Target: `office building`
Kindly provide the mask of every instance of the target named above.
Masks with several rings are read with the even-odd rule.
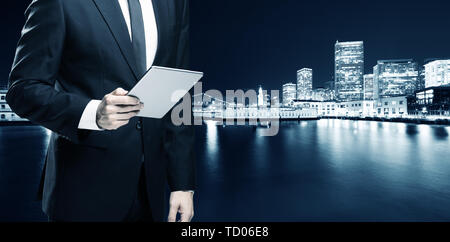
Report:
[[[409,115],[428,116],[435,116],[450,117],[450,86],[442,86],[440,87],[433,87],[427,88],[423,90],[418,91],[415,95],[408,98],[408,111]]]
[[[341,101],[363,100],[363,86],[364,64],[364,45],[362,41],[348,42],[338,42],[335,45],[335,82],[336,98]]]
[[[425,65],[425,86],[426,88],[443,86],[448,85],[450,85],[450,60],[434,60],[436,61],[432,61]]]
[[[304,68],[298,71],[297,72],[297,99],[302,100],[311,100],[312,96],[313,80],[313,70],[309,68]]]
[[[293,83],[288,83],[284,85],[283,86],[283,106],[290,106],[297,97],[297,85]]]
[[[374,68],[374,82],[375,90],[374,95],[375,99],[388,97],[403,96],[414,95],[414,92],[417,90],[419,77],[418,67],[417,63],[410,59],[402,59],[398,60],[380,60]]]

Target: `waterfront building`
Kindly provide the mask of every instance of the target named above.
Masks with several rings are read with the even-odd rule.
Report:
[[[300,109],[296,108],[281,108],[279,113],[279,117],[284,120],[295,119],[317,119],[318,117],[318,113],[317,109],[311,108],[304,108]]]
[[[286,106],[291,106],[293,101],[297,99],[297,85],[293,83],[288,83],[284,85],[283,86],[283,106],[288,107]]]
[[[436,87],[448,85],[450,85],[450,60],[435,60],[425,64],[425,88]]]
[[[297,109],[314,109],[318,110],[320,107],[321,103],[320,101],[306,100],[294,100],[293,104],[292,106]]]
[[[374,100],[375,95],[374,76],[373,74],[366,74],[368,75],[364,75],[364,89],[363,94],[364,92],[364,96],[363,100]]]
[[[378,99],[375,104],[376,117],[387,118],[400,118],[406,116],[408,113],[408,107],[407,96],[398,96],[396,97],[387,97]]]
[[[312,95],[313,83],[313,70],[309,68],[304,68],[302,69],[297,71],[297,99],[304,100],[310,100]]]
[[[364,64],[364,45],[362,41],[348,42],[341,42],[337,41],[335,45],[335,83],[336,99],[343,101],[363,100],[363,86]]]
[[[6,98],[7,90],[3,89],[0,89],[0,122],[19,122],[26,121],[28,120],[24,119],[21,118],[13,112],[8,104],[7,105]]]
[[[371,100],[366,101],[364,100],[359,100],[357,101],[352,101],[336,103],[337,107],[335,113],[337,117],[363,118],[368,117],[373,117],[375,113],[374,110],[375,101]]]
[[[336,117],[337,115],[336,111],[337,109],[338,104],[335,102],[321,102],[320,108],[319,108],[318,112],[321,117]]]
[[[416,92],[415,96],[409,97],[408,100],[408,114],[416,116],[430,116],[450,118],[450,86],[444,86],[440,87],[432,87],[421,90]]]
[[[403,96],[414,95],[414,93],[417,89],[419,75],[417,63],[410,59],[400,59],[398,60],[380,60],[374,68],[374,85],[376,90],[374,95],[375,99],[388,97]]]
[[[384,98],[377,100],[365,100],[342,102],[320,102],[318,112],[320,116],[325,117],[352,118],[372,118],[376,117],[385,118],[395,118],[402,117],[407,115],[407,100],[405,95],[401,97],[392,97]]]

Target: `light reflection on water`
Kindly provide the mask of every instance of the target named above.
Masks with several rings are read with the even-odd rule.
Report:
[[[264,137],[262,128],[231,126],[224,127],[208,121],[203,127],[197,127],[197,140],[196,145],[198,169],[198,183],[196,215],[196,221],[450,221],[450,144],[450,127],[422,125],[342,120],[319,120],[321,121],[282,122],[279,135],[272,137]],[[40,204],[34,200],[43,160],[47,147],[49,131],[38,127],[0,127],[0,221],[46,221],[40,209]]]
[[[225,178],[219,182],[212,182],[215,178],[207,175],[199,177],[201,194],[199,200],[208,201],[204,207],[199,207],[199,213],[205,221],[250,221],[254,220],[273,221],[450,221],[450,164],[447,158],[450,154],[449,127],[398,123],[389,123],[343,120],[322,120],[318,121],[287,122],[283,123],[278,136],[268,137],[257,135],[263,130],[246,127],[216,127],[216,147],[203,150],[199,142],[199,153],[205,152],[204,156],[221,162],[217,175]],[[216,164],[210,160],[206,161],[199,160],[200,174],[215,169],[207,164]],[[221,192],[235,195],[226,198],[220,197]],[[208,140],[212,139],[210,132],[208,130]],[[216,197],[210,196],[212,189]],[[214,155],[208,152],[214,150]]]

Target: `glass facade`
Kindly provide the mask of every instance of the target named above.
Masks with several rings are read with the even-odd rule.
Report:
[[[429,63],[425,65],[425,84],[426,88],[433,87],[437,87],[441,86],[450,85],[450,60],[437,60]]]
[[[297,99],[302,100],[311,100],[312,98],[313,78],[313,70],[308,68],[303,68],[297,72]]]
[[[320,102],[326,101],[330,101],[334,99],[334,90],[332,90],[328,88],[317,88],[313,90],[312,95],[312,100],[315,101],[322,101]]]
[[[364,64],[364,45],[362,41],[357,41],[353,42],[337,42],[335,46],[335,82],[336,98],[341,101],[361,100],[363,97],[363,86]]]
[[[417,90],[419,78],[418,66],[417,63],[410,59],[406,59],[404,60],[384,60],[378,61],[377,65],[374,68],[374,82],[376,90],[375,93],[375,98],[380,98],[396,96],[403,96],[414,95],[415,91]]]
[[[364,75],[364,100],[374,100],[375,93],[374,92],[374,75],[372,74],[366,74],[368,75]]]
[[[442,87],[433,87],[418,91],[414,96],[408,97],[408,112],[410,115],[431,116],[439,116],[448,117],[450,114],[450,87],[448,86]]]
[[[297,92],[297,88],[296,84],[292,83],[288,83],[284,85],[283,86],[283,106],[288,106],[293,103],[293,101],[297,98],[296,96]]]

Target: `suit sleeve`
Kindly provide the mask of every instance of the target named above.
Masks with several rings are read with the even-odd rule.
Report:
[[[77,142],[77,128],[84,109],[90,100],[70,93],[55,90],[55,83],[58,78],[64,46],[66,30],[62,0],[34,0],[25,12],[26,22],[23,28],[16,52],[15,58],[9,80],[9,88],[6,99],[12,110],[20,116],[28,119],[32,122],[43,126],[72,141]]]
[[[168,158],[168,180],[171,191],[182,191],[195,190],[196,186],[195,175],[195,165],[194,144],[195,140],[194,127],[191,125],[187,125],[175,126],[172,122],[170,114],[165,117],[165,148]],[[178,37],[177,54],[177,68],[189,69],[189,27],[189,4],[188,0],[184,0],[183,5],[181,29],[180,34]]]

